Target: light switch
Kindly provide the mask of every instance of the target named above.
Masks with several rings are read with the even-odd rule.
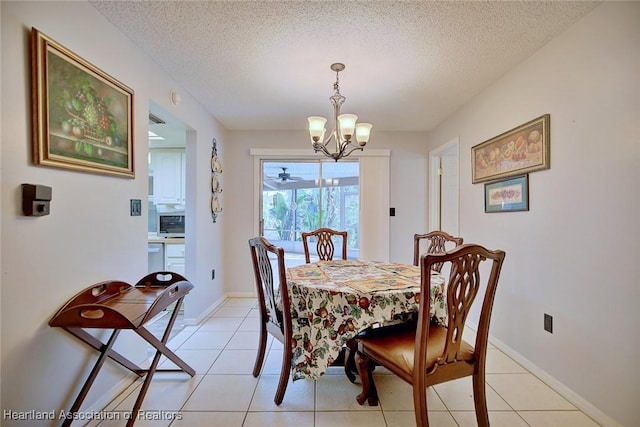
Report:
[[[141,216],[141,199],[131,199],[130,202],[130,216]]]

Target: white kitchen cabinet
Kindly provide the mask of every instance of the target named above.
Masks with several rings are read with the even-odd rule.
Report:
[[[181,149],[155,149],[151,151],[151,167],[153,170],[153,196],[155,204],[185,204],[185,152]]]
[[[167,271],[171,271],[182,275],[183,277],[185,274],[185,245],[176,243],[166,243],[165,246],[165,266]]]
[[[164,243],[152,242],[148,242],[148,273],[152,273],[157,271],[161,271],[165,270],[166,264],[165,265],[164,247]]]

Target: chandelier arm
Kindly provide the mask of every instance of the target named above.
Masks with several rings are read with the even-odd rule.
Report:
[[[332,153],[329,152],[326,147],[326,143],[324,144],[317,142],[313,144],[314,151],[317,153],[318,151],[322,151],[325,155],[329,157],[333,157]]]
[[[340,112],[341,106],[346,99],[344,96],[339,93],[339,90],[337,90],[335,95],[331,96],[330,99],[333,105],[334,109],[334,126],[333,130],[329,136],[327,141],[328,143],[332,136],[335,138],[336,152],[341,152],[344,143],[341,139],[341,132],[340,123],[338,119]]]
[[[363,151],[363,147],[361,147],[355,146],[357,147],[353,147],[350,151],[345,154],[341,155],[341,157],[346,157],[350,155],[352,153],[357,150],[362,151]],[[345,147],[346,149],[346,146]],[[344,153],[344,150],[343,151]]]
[[[322,141],[313,142],[313,145],[322,145],[326,148],[331,141],[334,137],[334,133],[336,132],[331,131],[328,136]]]
[[[326,147],[331,141],[335,136],[335,130],[332,131],[328,133],[330,134],[326,137],[326,138],[322,144]]]
[[[340,133],[339,124],[336,124],[336,129],[334,137],[335,139],[335,153],[338,153],[341,157],[344,150],[346,146],[346,142],[341,140],[340,136],[339,138]]]

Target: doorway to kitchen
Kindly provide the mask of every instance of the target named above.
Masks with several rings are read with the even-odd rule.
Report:
[[[295,160],[262,159],[261,164],[260,234],[276,245],[285,248],[285,260],[288,266],[305,263],[301,233],[323,227],[339,230],[346,230],[348,234],[347,246],[349,259],[357,259],[359,252],[359,229],[360,200],[359,161]]]
[[[185,270],[186,182],[186,125],[154,103],[150,102],[149,114],[148,161],[149,172],[148,215],[149,271],[171,271],[184,275]]]
[[[148,149],[148,201],[147,206],[148,220],[148,272],[169,271],[185,276],[185,260],[186,198],[186,152],[187,126],[182,122],[155,103],[149,103]],[[172,332],[172,336],[178,333],[184,326],[184,304],[180,311]],[[167,321],[169,311],[164,311],[154,321],[159,331],[164,326],[163,322]]]

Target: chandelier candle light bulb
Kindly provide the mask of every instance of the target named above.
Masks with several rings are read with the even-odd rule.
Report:
[[[325,126],[327,119],[323,117],[316,116],[308,117],[310,135],[312,140],[312,144],[320,141],[324,138],[325,130],[326,132]]]
[[[350,140],[354,132],[356,123],[358,116],[354,114],[341,114],[338,119],[340,126],[341,134],[341,138],[346,141]]]
[[[370,133],[373,124],[367,123],[360,123],[355,126],[356,139],[358,143],[363,148],[367,143],[369,139]]]
[[[370,123],[357,123],[358,116],[354,114],[340,114],[340,108],[346,98],[340,94],[339,87],[339,72],[345,70],[345,65],[341,63],[335,63],[331,65],[331,70],[336,72],[336,80],[334,84],[335,93],[329,98],[333,105],[334,109],[334,128],[329,134],[326,140],[324,139],[326,132],[325,125],[328,119],[318,116],[314,116],[308,117],[309,131],[312,144],[315,152],[321,151],[325,156],[332,158],[336,161],[343,157],[350,155],[353,151],[358,150],[362,151],[364,146],[368,143],[372,126]],[[327,147],[333,139],[335,143],[335,151],[331,153]],[[354,144],[353,137],[355,133],[357,144]]]

